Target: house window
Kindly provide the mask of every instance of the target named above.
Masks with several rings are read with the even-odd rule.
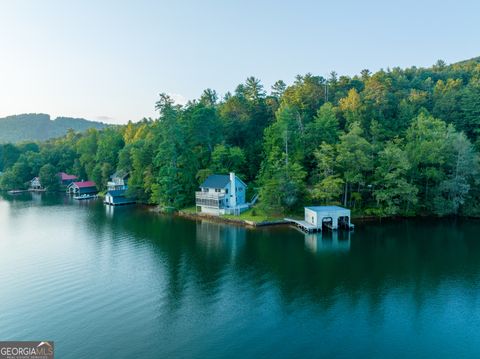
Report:
[[[242,190],[243,192],[243,188],[241,186],[238,190],[241,192]]]
[[[229,194],[228,193],[228,187],[225,191],[225,193]]]

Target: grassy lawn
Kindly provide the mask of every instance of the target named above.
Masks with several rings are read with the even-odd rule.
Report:
[[[238,216],[232,215],[225,215],[221,217],[232,219],[243,220],[257,222],[274,221],[278,220],[282,220],[284,217],[283,215],[273,215],[265,213],[264,211],[254,207],[244,212]]]
[[[282,214],[270,214],[259,208],[255,207],[248,210],[237,216],[235,215],[223,215],[219,217],[222,218],[236,220],[242,220],[260,223],[261,222],[266,222],[282,220],[286,217],[295,218],[303,218],[302,214],[296,215],[291,215],[293,214],[287,216]],[[179,211],[189,214],[196,214],[196,206],[189,207],[183,208]]]

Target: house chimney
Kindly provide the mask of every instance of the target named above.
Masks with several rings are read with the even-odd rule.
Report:
[[[231,195],[229,200],[231,208],[232,207],[236,207],[237,203],[236,198],[236,177],[234,172],[230,172],[230,195]]]

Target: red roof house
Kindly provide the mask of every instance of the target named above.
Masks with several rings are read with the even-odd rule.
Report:
[[[78,179],[78,177],[74,175],[72,175],[62,172],[61,172],[57,175],[59,175],[61,183],[64,185],[68,185],[77,179]]]

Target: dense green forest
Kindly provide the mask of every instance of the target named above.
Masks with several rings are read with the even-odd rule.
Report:
[[[261,194],[257,207],[274,214],[294,213],[307,204],[342,204],[362,213],[383,216],[406,215],[480,215],[480,184],[478,179],[480,140],[480,58],[449,65],[440,60],[430,68],[395,68],[372,73],[366,70],[353,77],[330,74],[329,78],[309,74],[298,76],[290,86],[278,80],[268,92],[258,79],[251,77],[220,99],[214,90],[206,89],[199,99],[182,106],[175,105],[169,96],[161,94],[156,106],[160,117],[102,130],[90,129],[83,133],[69,132],[65,137],[41,143],[6,144],[0,147],[0,184],[3,189],[17,188],[39,173],[69,172],[96,181],[103,190],[109,177],[117,169],[130,171],[129,194],[144,202],[179,208],[191,205],[199,183],[210,174],[234,171],[250,184],[250,191]]]
[[[107,127],[102,123],[78,118],[58,117],[52,121],[49,115],[45,114],[21,114],[0,118],[0,143],[16,143],[24,141],[43,141],[66,135],[67,131],[70,129],[77,131],[84,131],[90,128],[95,128],[99,129]]]

